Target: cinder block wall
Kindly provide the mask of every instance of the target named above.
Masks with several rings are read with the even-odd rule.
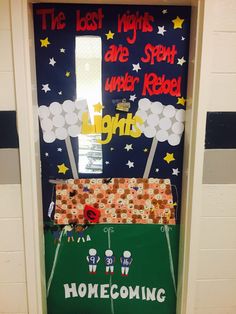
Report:
[[[14,68],[12,50],[12,44],[10,10],[10,5],[9,0],[1,0],[0,3],[0,96],[0,197],[1,201],[0,204],[0,313],[14,313],[23,314],[27,313],[26,281],[23,230],[21,196],[20,171],[18,141],[16,129],[16,111],[14,83]]]
[[[199,103],[197,128],[195,178],[193,192],[194,192],[192,226],[192,237],[190,250],[190,279],[188,295],[189,308],[186,314],[236,314],[236,157],[235,140],[236,134],[231,133],[231,139],[227,149],[220,147],[225,145],[224,141],[214,138],[221,144],[212,149],[204,149],[205,145],[206,127],[207,113],[227,112],[231,117],[235,117],[236,107],[236,0],[205,0],[205,6],[203,32],[202,60],[200,76]],[[234,129],[223,118],[219,125],[224,136],[226,129]],[[216,128],[212,137],[219,137]],[[236,125],[236,119],[232,122]]]

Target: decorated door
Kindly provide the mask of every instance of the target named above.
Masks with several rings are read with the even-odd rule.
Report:
[[[87,314],[94,313],[111,314],[146,313],[175,314],[176,297],[181,186],[188,58],[190,7],[178,6],[93,5],[77,4],[33,4],[34,19],[38,104],[40,135],[46,273],[48,314]]]

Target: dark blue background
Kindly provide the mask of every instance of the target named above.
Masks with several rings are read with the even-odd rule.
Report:
[[[131,110],[133,114],[137,111],[138,101],[142,96],[142,85],[144,74],[154,72],[160,76],[165,73],[167,79],[182,76],[181,97],[186,98],[186,93],[188,62],[181,66],[177,64],[177,58],[184,58],[188,61],[188,52],[191,8],[178,6],[144,6],[110,5],[34,4],[34,13],[35,43],[37,76],[38,105],[48,105],[52,102],[57,101],[61,103],[66,99],[76,100],[75,53],[75,37],[79,35],[92,35],[101,36],[103,59],[102,65],[103,103],[104,107],[103,114],[115,115],[115,108],[114,99],[129,99],[130,95],[136,94],[137,98],[131,105]],[[103,152],[103,174],[96,175],[79,174],[79,177],[142,177],[148,156],[143,150],[151,147],[152,139],[148,139],[143,135],[136,139],[129,137],[114,135],[110,143],[102,146]],[[173,186],[174,201],[178,201],[178,212],[180,207],[183,152],[183,136],[179,146],[170,146],[167,141],[158,145],[149,177],[170,178]],[[41,133],[41,154],[44,216],[46,220],[53,187],[48,183],[48,179],[65,179],[72,178],[71,169],[64,174],[58,174],[57,164],[65,163],[69,168],[69,162],[64,141],[57,140],[51,144],[44,143]],[[137,30],[137,41],[131,46],[125,38],[133,33],[117,33],[117,26],[118,14],[123,14],[128,10],[135,14],[137,10],[141,13],[148,12],[155,17],[152,33],[143,33]],[[140,59],[144,56],[144,48],[147,43],[154,45],[161,44],[167,46],[176,45],[177,53],[174,64],[168,64],[164,62],[160,62],[153,65],[142,63]],[[106,78],[115,75],[123,75],[127,72],[131,75],[140,77],[140,83],[136,85],[134,92],[105,92],[104,85]],[[76,32],[76,10],[80,9],[82,17],[89,11],[95,11],[101,7],[104,15],[103,24],[103,29],[96,31]],[[41,17],[35,13],[38,8],[54,8],[56,13],[63,11],[66,17],[66,26],[64,30],[41,30]],[[130,54],[129,61],[125,63],[104,63],[104,54],[110,44],[128,46]],[[184,109],[182,105],[177,105],[177,98],[170,95],[162,95],[152,96],[146,95],[152,101],[159,101],[166,105],[170,104],[179,109]],[[181,29],[174,29],[172,20],[178,16],[185,20]],[[169,164],[163,160],[167,152],[174,153],[175,160]],[[71,138],[76,159],[78,159],[78,153],[77,140]],[[45,38],[49,38],[50,46],[41,48],[40,40]],[[157,34],[159,26],[164,26],[167,31],[164,36]],[[133,70],[132,65],[139,62],[142,70],[137,73]],[[113,40],[107,40],[105,35],[110,30],[115,33]],[[42,84],[49,84],[51,91],[46,93],[42,90]],[[52,56],[57,61],[55,67],[49,65],[49,60]],[[133,144],[133,149],[128,152],[123,148],[127,144]],[[180,172],[179,176],[172,175],[172,168],[178,168]],[[134,161],[135,168],[129,168],[126,164],[129,160]],[[65,71],[70,71],[70,78],[65,76]],[[168,9],[167,15],[162,13],[162,9]],[[65,48],[65,54],[60,52],[60,48]],[[62,152],[57,151],[58,147],[62,148]],[[63,91],[62,96],[57,93]],[[182,35],[186,40],[181,40]],[[120,116],[125,115],[120,112]],[[109,149],[113,147],[113,152]],[[109,164],[104,163],[109,160]],[[154,171],[158,168],[159,172]],[[176,218],[179,219],[179,213]]]

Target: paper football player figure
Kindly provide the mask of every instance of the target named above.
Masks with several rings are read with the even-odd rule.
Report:
[[[114,273],[115,256],[113,255],[113,251],[109,249],[105,251],[105,262],[106,270],[106,274],[110,274],[109,273],[113,275]]]
[[[96,249],[92,248],[89,251],[89,256],[88,254],[87,259],[89,267],[89,273],[94,274],[96,274],[97,265],[100,260],[100,258],[97,254],[97,253]]]

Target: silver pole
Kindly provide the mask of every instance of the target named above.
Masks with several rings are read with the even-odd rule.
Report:
[[[75,159],[73,152],[72,146],[71,142],[70,137],[67,137],[65,140],[67,151],[69,158],[72,172],[73,176],[74,179],[78,179],[78,173],[76,164]]]

